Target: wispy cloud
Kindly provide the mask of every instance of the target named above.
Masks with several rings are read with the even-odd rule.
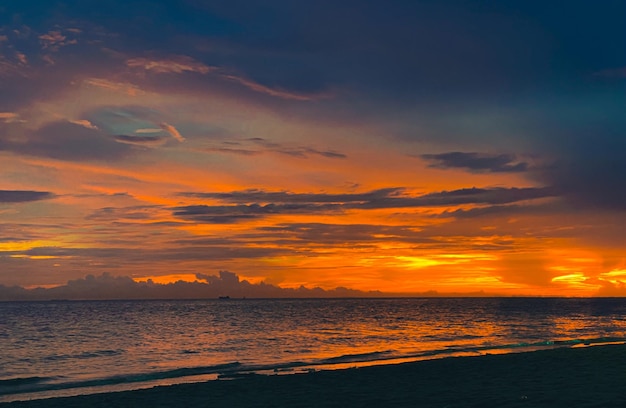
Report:
[[[299,147],[295,148],[274,149],[274,151],[278,153],[294,157],[301,158],[307,158],[311,155],[324,156],[322,157],[337,159],[343,159],[348,157],[344,154],[332,151],[321,151],[316,149],[305,147]]]
[[[14,122],[19,120],[19,116],[17,113],[11,112],[0,112],[0,121],[6,122],[7,123]]]
[[[147,136],[125,135],[116,135],[115,140],[121,143],[131,144],[135,145],[144,146],[156,146],[160,145],[164,143],[164,138],[157,136]]]
[[[132,68],[139,68],[160,74],[194,72],[202,74],[206,74],[216,70],[217,68],[206,65],[188,56],[179,55],[177,56],[173,56],[166,59],[134,58],[129,59],[126,61],[126,65]]]
[[[99,78],[88,78],[83,81],[84,85],[94,86],[100,88],[122,93],[131,96],[136,96],[144,94],[145,92],[135,85],[131,83],[127,82],[120,82],[112,81],[107,79]]]
[[[96,126],[88,120],[82,119],[78,120],[69,120],[69,122],[77,125],[82,126],[86,128],[96,130],[98,129],[97,126]]]
[[[307,101],[330,97],[328,95],[319,95],[299,93],[282,89],[274,88],[270,87],[241,76],[230,74],[222,74],[221,76],[227,80],[237,83],[253,91],[271,96],[289,100]]]
[[[515,155],[509,154],[489,154],[470,152],[471,153],[459,152],[450,152],[438,154],[423,154],[420,157],[433,163],[429,167],[442,169],[461,168],[476,172],[523,172],[528,170],[528,163],[518,161]]]
[[[59,31],[51,31],[47,33],[40,35],[39,38],[45,46],[47,46],[61,44],[66,40],[66,36],[62,35],[63,34]]]
[[[547,188],[474,188],[432,193],[415,196],[407,194],[404,188],[387,188],[364,193],[344,194],[310,194],[283,192],[268,192],[260,190],[237,191],[229,193],[183,193],[184,196],[218,200],[236,205],[192,205],[173,208],[173,215],[179,217],[200,222],[217,223],[230,223],[278,214],[311,214],[336,213],[347,210],[372,210],[429,207],[442,207],[472,204],[477,205],[499,205],[555,196],[554,192]]]
[[[209,147],[202,150],[213,153],[219,153],[241,155],[247,156],[256,155],[264,153],[274,153],[303,159],[307,159],[311,156],[319,156],[334,159],[345,159],[348,155],[331,150],[321,150],[306,146],[293,146],[286,144],[274,142],[263,138],[256,137],[242,140],[238,142],[227,141],[222,144],[226,146],[232,146],[234,142],[236,145],[245,146],[241,148],[223,147]]]
[[[184,143],[185,139],[175,127],[165,122],[161,122],[159,125],[162,129],[168,133],[175,139],[182,143],[183,141]]]
[[[217,153],[230,154],[246,156],[250,156],[257,155],[262,153],[261,151],[253,150],[242,149],[228,148],[206,148],[202,150],[211,153]]]
[[[210,66],[185,55],[174,55],[166,58],[153,58],[139,57],[126,60],[126,65],[131,68],[140,69],[157,74],[172,74],[195,73],[204,75],[213,73],[215,78],[239,84],[246,88],[255,92],[286,100],[307,101],[330,97],[329,94],[313,94],[301,93],[275,87],[268,86],[253,80],[243,75],[231,73],[229,69],[216,66]]]
[[[18,61],[23,65],[28,65],[28,60],[27,56],[23,53],[19,52],[16,52],[15,55]]]
[[[335,211],[341,209],[341,205],[329,203],[325,204],[308,203],[290,204],[271,204],[262,205],[256,204],[245,204],[222,206],[198,205],[193,205],[175,208],[173,212],[174,216],[201,222],[221,224],[233,223],[275,214],[300,214],[325,213]]]
[[[137,134],[143,134],[158,133],[162,131],[164,129],[158,128],[143,128],[135,130],[136,135]]]
[[[64,35],[61,31],[57,30],[52,30],[45,34],[43,34],[38,37],[43,49],[48,49],[52,51],[58,51],[59,48],[69,45],[77,44],[78,41],[74,38],[75,39],[68,39],[67,35]],[[79,33],[73,32],[74,35]]]
[[[269,192],[262,190],[252,190],[236,191],[228,193],[181,193],[186,196],[209,198],[238,203],[265,202],[296,203],[336,203],[360,205],[368,207],[376,205],[387,208],[407,206],[421,206],[478,203],[498,204],[554,196],[555,194],[550,188],[504,188],[500,187],[494,188],[471,188],[437,192],[414,196],[407,194],[405,188],[398,187],[381,189],[363,193],[334,194],[320,193],[293,193],[284,191],[278,192]]]
[[[22,77],[26,77],[27,75],[24,70],[19,64],[8,60],[1,55],[0,56],[0,76],[12,77],[17,76]]]

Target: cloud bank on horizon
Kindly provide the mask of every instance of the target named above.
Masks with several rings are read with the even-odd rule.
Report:
[[[238,0],[226,2],[204,0],[126,1],[35,1],[0,4],[0,285],[47,288],[90,275],[163,277],[225,269],[236,271],[243,279],[287,288],[312,287],[421,293],[426,291],[545,295],[626,294],[626,189],[622,180],[626,170],[626,25],[626,3],[573,1],[563,4],[516,0],[503,3],[452,0],[309,2]]]
[[[99,300],[122,299],[126,300],[143,299],[221,299],[272,298],[326,298],[349,297],[381,297],[383,293],[376,291],[365,292],[341,287],[327,290],[318,287],[312,288],[301,287],[297,288],[283,288],[263,282],[252,284],[246,280],[242,280],[234,273],[227,271],[219,271],[218,276],[197,273],[193,280],[182,280],[166,283],[161,283],[148,279],[144,281],[136,281],[126,276],[113,276],[107,273],[97,276],[89,275],[80,279],[70,280],[66,284],[50,288],[39,288],[26,289],[19,286],[5,286],[0,284],[0,301],[48,300]],[[437,293],[429,293],[432,297]]]

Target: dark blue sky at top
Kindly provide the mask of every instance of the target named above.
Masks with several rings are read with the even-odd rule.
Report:
[[[552,92],[579,92],[586,89],[610,90],[610,81],[601,81],[594,75],[601,71],[626,67],[626,27],[622,24],[626,11],[626,4],[619,1],[580,1],[562,2],[512,1],[495,2],[479,1],[306,1],[187,1],[40,1],[12,2],[4,6],[4,19],[36,27],[53,29],[55,25],[77,23],[98,25],[110,32],[118,33],[117,44],[129,50],[193,54],[204,62],[235,64],[266,81],[302,89],[340,84],[404,96],[410,101],[441,94],[486,95],[509,91],[522,94],[543,89]],[[310,74],[303,77],[289,74],[294,70]],[[215,50],[209,55],[201,55],[209,46]]]
[[[318,93],[333,92],[338,98],[311,108],[279,100],[275,106],[292,114],[366,120],[404,118],[395,136],[407,140],[431,140],[458,144],[459,151],[482,151],[491,145],[512,146],[512,153],[547,155],[551,162],[529,174],[530,179],[553,187],[576,204],[625,209],[626,201],[622,180],[626,170],[626,2],[620,1],[399,1],[200,1],[11,1],[0,6],[3,27],[28,26],[42,33],[61,27],[78,27],[86,31],[108,33],[105,46],[132,55],[187,55],[209,66],[226,67],[265,86],[296,92]],[[107,69],[101,52],[80,44],[69,61],[75,66],[85,64],[95,71]],[[16,84],[8,85],[2,103],[10,107],[43,91]],[[416,133],[411,122],[429,123],[430,133]]]

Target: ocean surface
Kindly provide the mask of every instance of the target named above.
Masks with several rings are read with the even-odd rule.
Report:
[[[408,298],[404,299],[311,299],[273,300],[231,299],[225,300],[0,302],[0,402],[141,388],[175,383],[234,378],[252,372],[278,374],[445,357],[528,351],[557,347],[573,347],[626,342],[626,298]]]

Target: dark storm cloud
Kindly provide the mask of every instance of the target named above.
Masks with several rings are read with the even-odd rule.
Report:
[[[401,188],[388,188],[365,193],[345,194],[305,194],[285,192],[267,192],[260,190],[237,191],[229,193],[184,193],[185,196],[217,199],[225,202],[238,203],[234,205],[192,205],[173,208],[173,215],[198,222],[217,223],[230,223],[277,214],[315,214],[341,211],[351,209],[361,209],[365,210],[398,208],[445,206],[467,204],[504,204],[555,196],[554,192],[548,188],[493,188],[487,189],[473,188],[425,194],[420,196],[411,196],[403,194],[405,190]]]
[[[519,162],[515,155],[509,154],[490,155],[472,152],[468,153],[460,152],[449,152],[438,154],[424,154],[420,156],[426,160],[432,162],[429,167],[442,169],[457,168],[461,168],[476,172],[525,172],[528,168],[528,164],[524,162]]]
[[[626,97],[617,93],[618,86],[607,92],[606,96],[589,98],[588,100],[571,100],[552,113],[536,113],[532,130],[535,135],[531,140],[543,154],[551,159],[551,164],[528,174],[543,184],[550,185],[573,205],[582,207],[611,210],[626,210],[626,192],[623,181],[623,176],[626,172],[626,117],[623,113],[623,107],[626,102]]]
[[[50,199],[55,197],[55,195],[49,192],[32,191],[12,190],[0,190],[0,203],[19,203],[35,201]]]
[[[623,176],[626,172],[626,164],[623,160],[622,155],[607,153],[604,159],[599,158],[582,158],[578,161],[560,161],[553,170],[542,175],[544,180],[551,181],[569,201],[578,206],[600,209],[626,211],[626,190]]]

